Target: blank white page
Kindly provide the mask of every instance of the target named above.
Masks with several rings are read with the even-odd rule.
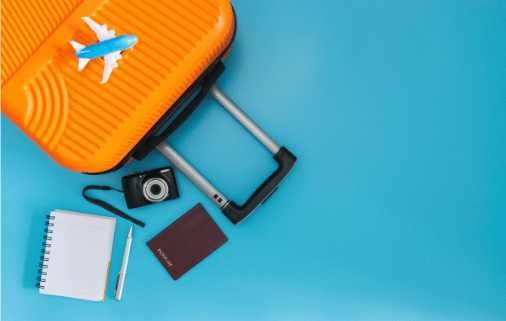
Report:
[[[95,301],[104,301],[116,222],[115,218],[60,210],[56,210],[50,213],[53,218],[48,221],[54,225],[47,228],[53,232],[47,234],[48,238],[45,257],[48,260],[42,263],[47,266],[41,270],[47,274],[41,276],[42,280],[39,293],[48,294]]]

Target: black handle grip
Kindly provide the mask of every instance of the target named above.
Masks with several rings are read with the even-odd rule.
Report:
[[[231,201],[222,209],[222,213],[229,218],[230,221],[234,224],[238,224],[253,212],[256,208],[267,200],[277,188],[280,183],[288,174],[296,163],[296,157],[284,147],[281,147],[279,151],[273,157],[277,162],[279,166],[277,170],[267,178],[242,206],[237,205],[235,202]]]

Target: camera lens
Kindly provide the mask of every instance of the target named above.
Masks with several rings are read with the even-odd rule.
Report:
[[[169,191],[169,187],[166,181],[160,178],[150,178],[144,183],[143,188],[143,192],[144,196],[148,201],[153,202],[160,202],[167,198]]]
[[[162,190],[160,186],[161,185],[152,185],[150,188],[151,193],[154,195],[159,195]]]

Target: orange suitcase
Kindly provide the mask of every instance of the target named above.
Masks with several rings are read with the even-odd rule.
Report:
[[[141,160],[155,147],[207,195],[234,224],[240,222],[269,197],[295,164],[296,158],[285,148],[279,146],[213,84],[225,69],[222,62],[230,50],[236,32],[236,17],[229,0],[45,0],[3,0],[1,14],[1,48],[2,112],[52,158],[65,168],[85,173],[96,174],[114,171],[133,159]],[[197,107],[208,91],[266,146],[274,155],[280,167],[256,191],[242,207],[222,195],[164,141],[189,115]],[[87,46],[104,40],[81,18],[88,17],[103,27],[103,31],[118,35],[134,34],[139,40],[132,50],[123,51],[108,81],[101,85],[104,63],[107,70],[107,57],[91,60],[78,72],[78,61],[71,40]]]

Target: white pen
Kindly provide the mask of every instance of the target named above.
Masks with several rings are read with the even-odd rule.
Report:
[[[132,226],[127,237],[123,260],[121,269],[118,275],[118,277],[116,285],[115,294],[117,301],[120,301],[121,299],[123,287],[125,277],[128,263],[129,256],[132,240],[132,236],[133,224]]]

